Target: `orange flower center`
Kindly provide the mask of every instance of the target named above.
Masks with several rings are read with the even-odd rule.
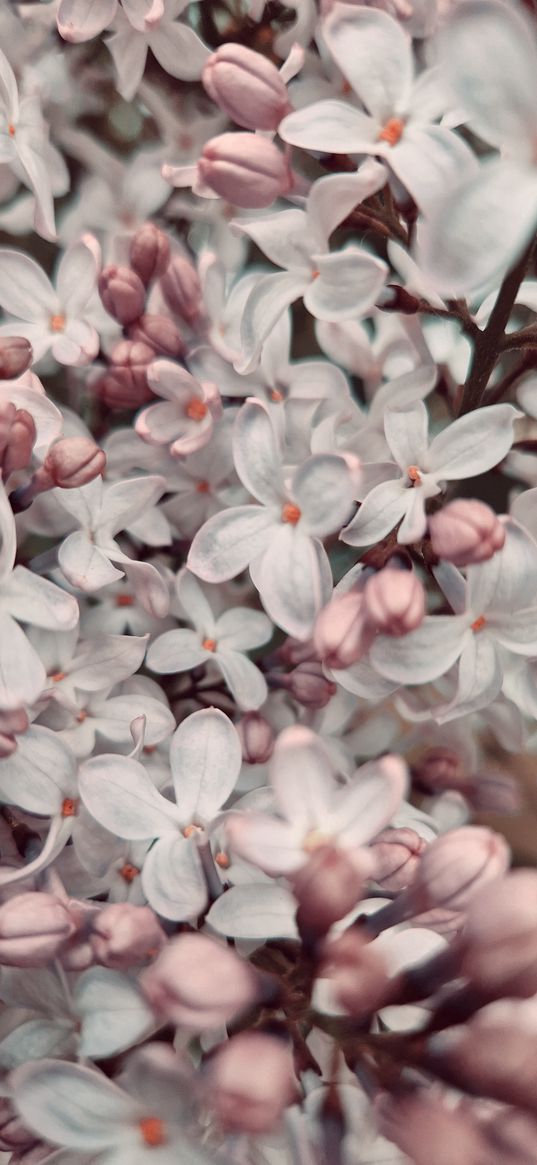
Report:
[[[61,812],[63,817],[71,817],[76,815],[77,803],[75,799],[69,798],[65,798],[62,804],[62,808]]]
[[[77,716],[76,719],[78,723],[83,723],[87,718],[88,714],[85,710],[81,710]]]
[[[310,854],[320,847],[326,844],[329,839],[320,829],[312,829],[306,836],[303,843],[302,848],[305,853]]]
[[[202,642],[202,647],[206,650],[212,652],[216,650],[217,645],[215,640],[211,638],[205,638]]]
[[[196,491],[203,494],[208,493],[210,489],[210,485],[208,481],[204,480],[198,482],[196,487]]]
[[[129,884],[133,882],[140,872],[139,868],[130,863],[125,863],[120,870],[119,873],[125,882]]]
[[[474,632],[478,632],[482,630],[486,624],[486,619],[482,614],[471,624],[471,628]]]
[[[422,479],[420,471],[418,467],[414,465],[412,465],[407,468],[407,475],[409,479],[413,486],[420,485],[422,484]]]
[[[139,1123],[139,1126],[142,1138],[145,1144],[150,1147],[157,1147],[166,1143],[167,1138],[165,1124],[161,1119],[154,1117],[143,1118]]]
[[[203,831],[202,827],[193,823],[191,823],[183,829],[183,836],[188,839],[195,833],[202,833]]]
[[[223,851],[219,851],[214,858],[215,862],[220,868],[224,869],[228,869],[230,865],[230,859],[228,855]]]
[[[65,316],[61,314],[55,314],[50,317],[49,324],[51,331],[58,333],[64,332],[66,321]]]
[[[14,137],[16,132],[16,128],[13,123],[9,123],[7,127],[7,130],[10,137]]]
[[[393,117],[388,120],[379,132],[377,140],[386,142],[389,146],[395,146],[400,140],[404,131],[405,124],[402,119]]]
[[[196,397],[192,397],[185,407],[185,411],[187,416],[194,421],[201,422],[208,412],[208,407],[203,401]]]
[[[56,673],[55,673],[50,676],[50,678],[54,683],[59,682],[65,678],[65,673],[61,671],[60,671]]]
[[[282,508],[281,515],[282,521],[292,525],[296,525],[300,519],[301,515],[301,511],[299,507],[291,503],[286,503]]]
[[[280,403],[284,401],[284,396],[282,392],[278,389],[273,389],[270,394],[270,398],[273,403]]]
[[[120,594],[116,596],[115,604],[118,608],[129,607],[133,605],[135,601],[133,596],[129,594]]]

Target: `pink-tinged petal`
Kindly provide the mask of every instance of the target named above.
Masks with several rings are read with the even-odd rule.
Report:
[[[82,366],[91,362],[98,354],[100,343],[99,336],[95,328],[86,321],[70,319],[67,323],[64,332],[53,336],[51,348],[54,358],[60,363],[67,365]]]
[[[386,439],[393,457],[403,472],[410,466],[424,466],[428,448],[428,412],[422,401],[416,401],[403,408],[386,408],[384,420],[384,428]]]
[[[155,23],[161,20],[164,13],[164,4],[163,0],[123,0],[122,7],[128,20],[134,29],[142,33],[147,31],[148,25]]]
[[[267,407],[260,401],[252,399],[246,402],[238,413],[233,430],[233,451],[235,467],[244,486],[256,500],[267,506],[280,506],[285,499],[282,477],[282,454],[274,427]]]
[[[142,875],[142,883],[144,894],[152,907],[161,917],[177,921],[186,921],[197,918],[206,908],[208,900],[207,886],[196,845],[193,839],[169,836],[161,838],[150,850],[145,860]]]
[[[263,344],[284,311],[297,299],[302,295],[307,285],[307,277],[302,274],[293,271],[270,274],[261,277],[248,296],[241,321],[241,340],[242,356],[234,365],[240,374],[251,372],[258,364]]]
[[[39,265],[23,252],[5,249],[0,249],[0,303],[6,312],[27,322],[40,322],[48,319],[50,315],[58,312],[60,307],[56,294],[49,280]]]
[[[157,637],[150,646],[147,656],[146,664],[150,671],[160,674],[175,674],[193,668],[210,661],[212,657],[211,653],[201,646],[200,635],[190,630],[170,630]]]
[[[124,572],[116,569],[105,554],[91,541],[85,531],[79,530],[68,536],[60,547],[58,553],[58,563],[66,579],[74,586],[84,591],[91,592],[111,584],[123,576]]]
[[[456,420],[433,439],[428,452],[428,466],[438,479],[455,480],[478,475],[495,466],[507,455],[512,444],[514,423],[522,414],[510,404],[497,404],[480,409]]]
[[[159,402],[146,408],[138,415],[135,425],[135,430],[144,441],[157,445],[170,445],[181,432],[181,430],[194,429],[194,423],[189,421],[181,407],[171,402]]]
[[[416,259],[423,272],[432,279],[437,290],[453,298],[473,292],[493,281],[500,283],[508,269],[515,263],[532,237],[537,219],[537,171],[521,164],[496,158],[483,162],[477,175],[459,186],[442,201],[422,224],[417,236]],[[504,214],[506,204],[510,209],[509,215]]]
[[[2,590],[2,600],[10,614],[16,619],[29,624],[51,630],[64,631],[72,629],[77,625],[79,618],[78,602],[74,597],[50,581],[19,565],[4,584]]]
[[[184,567],[176,576],[175,591],[182,611],[186,620],[191,623],[199,634],[205,637],[214,638],[215,620],[211,607],[201,586],[193,574]]]
[[[97,1070],[66,1062],[46,1059],[25,1065],[16,1070],[12,1078],[17,1097],[17,1107],[26,1126],[39,1136],[57,1145],[91,1154],[114,1146],[120,1138],[122,1126],[136,1121],[137,1105],[132,1099]]]
[[[240,652],[223,649],[218,651],[215,657],[215,664],[219,667],[225,681],[239,708],[243,710],[256,710],[264,704],[268,695],[267,684],[262,673],[249,658]]]
[[[309,270],[309,256],[315,245],[307,215],[301,210],[294,208],[255,219],[251,222],[238,220],[231,225],[235,233],[249,237],[255,244],[275,265],[285,269],[300,271]]]
[[[470,119],[472,129],[486,141],[496,146],[508,145],[528,149],[535,133],[535,109],[537,105],[537,50],[533,26],[526,20],[521,7],[487,0],[483,3],[472,0],[454,10],[442,31],[440,42],[442,68],[456,99]]]
[[[134,560],[114,549],[109,551],[110,558],[122,566],[140,604],[150,616],[159,619],[165,617],[168,613],[170,605],[169,589],[165,579],[151,563]]]
[[[170,760],[177,802],[184,823],[200,823],[209,822],[228,798],[235,786],[242,763],[241,747],[237,731],[227,716],[219,710],[210,708],[192,714],[182,721],[173,736],[170,748]]]
[[[427,683],[444,675],[459,657],[471,633],[468,626],[470,620],[465,616],[440,616],[428,616],[417,630],[399,638],[379,636],[370,651],[371,664],[382,676],[401,684],[416,684]]]
[[[326,554],[321,543],[301,532],[300,528],[285,524],[274,528],[269,546],[260,559],[253,564],[252,578],[260,593],[263,604],[271,619],[290,635],[302,641],[311,635],[316,616],[331,596],[325,570]]]
[[[0,580],[7,579],[10,575],[15,561],[17,546],[17,535],[13,511],[3,483],[0,479]]]
[[[421,489],[418,487],[407,491],[407,505],[405,513],[397,534],[397,541],[403,544],[410,544],[423,538],[427,528],[427,517],[425,509],[425,498]]]
[[[244,652],[260,647],[270,639],[273,632],[273,627],[271,622],[263,612],[244,607],[227,609],[217,620],[214,629],[214,635],[220,649]]]
[[[328,821],[329,828],[336,834],[342,845],[364,845],[371,840],[390,822],[404,798],[408,785],[408,770],[404,761],[397,755],[387,755],[357,771],[353,779],[336,794],[333,808]]]
[[[133,981],[117,971],[102,967],[91,967],[78,978],[73,994],[75,1009],[81,1023],[79,1053],[80,1057],[98,1059],[114,1055],[130,1047],[149,1034],[155,1025],[154,1015]]]
[[[143,77],[146,61],[148,44],[145,36],[138,33],[126,22],[105,41],[113,59],[117,74],[117,88],[124,100],[128,102],[134,98]]]
[[[166,22],[163,26],[152,31],[148,37],[150,48],[161,66],[170,75],[184,81],[194,81],[199,79],[206,61],[211,52],[191,28],[178,22],[170,23]]]
[[[321,244],[320,249],[328,248],[328,241],[332,233],[354,208],[386,185],[387,173],[385,166],[372,159],[367,159],[355,173],[344,173],[327,176],[315,182],[307,199],[307,213],[310,227]],[[310,235],[310,249],[314,249],[313,240]]]
[[[371,114],[383,122],[406,109],[413,79],[413,63],[411,41],[398,22],[381,10],[336,2],[323,24],[323,37],[331,54],[349,83]]]
[[[117,8],[117,0],[60,0],[57,16],[58,31],[63,38],[69,42],[78,43],[92,39],[109,26],[113,19]]]
[[[203,395],[201,385],[187,370],[170,360],[164,359],[152,361],[148,369],[147,377],[149,385],[157,395],[184,408],[193,397],[202,401]]]
[[[368,148],[374,144],[378,133],[378,124],[366,114],[342,101],[330,99],[316,102],[288,115],[279,125],[278,132],[283,141],[303,149],[331,153],[353,154],[361,151],[364,146]]]
[[[314,255],[313,260],[317,272],[304,293],[304,304],[310,313],[317,319],[331,321],[343,320],[370,313],[384,284],[388,271],[387,265],[359,247],[351,245],[340,251],[327,255]]]
[[[377,542],[392,530],[404,516],[411,501],[408,490],[404,488],[400,481],[386,481],[374,487],[367,495],[353,520],[343,530],[340,535],[342,541],[353,546],[369,545]]]
[[[276,527],[275,515],[262,506],[248,505],[229,509],[215,515],[209,519],[193,539],[187,562],[188,569],[205,581],[216,583],[232,578],[246,568],[252,559],[261,554],[266,548]]]
[[[209,911],[207,918],[208,925],[217,933],[232,938],[266,942],[268,938],[281,938],[296,939],[298,935],[295,919],[296,911],[296,901],[291,893],[282,886],[262,883],[234,887],[218,898]]]
[[[48,153],[48,139],[43,129],[40,140],[36,134],[35,129],[32,125],[28,130],[21,128],[16,133],[16,146],[19,160],[27,183],[34,194],[35,200],[34,226],[37,233],[46,240],[55,241],[57,236],[55,227],[54,208],[50,172],[50,159]]]
[[[270,765],[270,781],[275,793],[279,809],[291,824],[304,834],[312,829],[321,829],[332,802],[336,786],[331,762],[321,740],[309,729],[300,725],[285,728],[279,735]]]
[[[355,481],[344,458],[336,455],[328,454],[318,454],[306,460],[295,473],[292,482],[292,495],[301,512],[300,529],[303,533],[322,538],[341,529],[352,510],[355,491]]]
[[[31,725],[27,732],[19,737],[17,750],[11,757],[0,759],[0,795],[7,803],[16,805],[27,812],[45,816],[52,816],[61,811],[64,798],[72,796],[76,789],[76,777],[77,767],[75,757],[53,731],[37,725]]]
[[[15,621],[5,610],[0,613],[0,707],[7,710],[16,709],[35,702],[46,685],[46,673],[39,656]]]
[[[459,185],[464,180],[470,180],[478,170],[477,160],[468,145],[453,131],[443,126],[429,125],[408,125],[396,147],[386,147],[382,152],[383,159],[390,167],[424,214],[434,211],[439,202],[444,200],[448,191]]]
[[[251,811],[243,814],[231,815],[226,824],[226,840],[231,852],[247,861],[270,876],[291,873],[305,863],[306,856],[302,848],[302,835],[297,827],[262,814]]]
[[[179,829],[179,818],[176,808],[157,791],[146,771],[140,763],[130,758],[115,754],[103,754],[84,761],[79,772],[79,786],[80,794],[88,811],[97,822],[119,837],[129,840],[144,840],[162,836],[167,833],[177,833]]]

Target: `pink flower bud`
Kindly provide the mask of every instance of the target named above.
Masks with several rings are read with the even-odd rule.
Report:
[[[438,747],[428,750],[424,756],[415,767],[413,774],[418,784],[429,792],[438,792],[459,788],[464,778],[461,760],[460,756],[453,750],[445,747]]]
[[[0,1148],[6,1151],[10,1151],[22,1148],[35,1143],[36,1138],[34,1134],[26,1128],[17,1114],[14,1105],[8,1097],[0,1097]]]
[[[505,544],[505,528],[492,509],[483,502],[472,499],[457,499],[429,517],[429,532],[433,551],[438,558],[447,560],[457,566],[465,566],[487,560]]]
[[[332,669],[346,669],[361,658],[368,650],[375,636],[375,632],[368,623],[365,616],[364,595],[350,590],[347,594],[336,595],[323,609],[315,621],[314,642],[318,654],[326,666]]]
[[[0,380],[18,379],[31,365],[33,357],[33,351],[30,342],[24,337],[13,336],[0,338]]]
[[[150,907],[138,906],[123,902],[106,906],[95,918],[90,939],[96,961],[109,968],[118,970],[127,969],[156,956],[165,944],[166,936]]]
[[[44,463],[44,469],[50,476],[55,486],[65,489],[78,488],[88,483],[103,474],[106,463],[106,456],[103,450],[99,448],[91,438],[82,436],[60,439],[51,446]]]
[[[0,404],[0,472],[6,479],[11,472],[26,467],[31,459],[33,446],[36,438],[36,430],[34,421],[30,413],[23,409],[19,409],[11,402],[3,400]]]
[[[357,931],[349,930],[339,938],[324,945],[323,959],[318,972],[319,978],[329,979],[338,1004],[355,1017],[365,1016],[387,1003],[390,995],[389,976],[382,957],[370,943]]]
[[[217,194],[233,205],[247,209],[255,209],[270,206],[276,199],[291,189],[291,176],[286,158],[270,140],[252,133],[226,133],[207,141],[198,163],[199,178]]]
[[[372,877],[377,884],[388,891],[399,891],[408,886],[415,876],[420,859],[427,843],[412,828],[386,828],[370,846],[369,850],[374,862]]]
[[[403,1092],[394,1095],[384,1094],[376,1108],[377,1121],[380,1132],[402,1150],[415,1165],[454,1165],[485,1165],[493,1160],[488,1153],[484,1135],[474,1114],[464,1110],[462,1105],[455,1107],[446,1105],[441,1097],[424,1088],[410,1093]]]
[[[98,289],[103,305],[108,313],[121,324],[125,326],[131,324],[143,314],[145,299],[145,287],[136,272],[127,267],[119,267],[111,265],[102,270],[98,282]]]
[[[122,340],[114,348],[111,355],[111,364],[108,370],[98,383],[99,394],[109,407],[119,409],[136,408],[154,398],[147,382],[147,369],[149,364],[155,357],[155,349],[140,341]]]
[[[12,755],[17,750],[17,743],[16,736],[25,732],[29,725],[29,720],[27,712],[23,707],[19,709],[7,710],[0,711],[0,758]]]
[[[498,882],[485,886],[469,905],[464,927],[458,943],[462,956],[460,965],[462,974],[467,978],[488,998],[507,996],[529,997],[537,993],[537,872],[523,869],[511,872]]]
[[[274,64],[262,55],[242,45],[229,43],[221,46],[208,58],[202,73],[202,82],[211,99],[237,124],[251,130],[276,130],[289,108],[286,86]]]
[[[270,759],[274,746],[274,733],[271,726],[264,716],[257,712],[249,712],[244,714],[237,725],[237,729],[241,743],[243,759],[247,764],[264,764]]]
[[[426,603],[424,590],[420,581],[412,571],[396,569],[388,566],[374,575],[367,581],[364,591],[364,597],[367,615],[370,622],[381,634],[397,637],[405,635],[420,626],[426,614]]]
[[[332,925],[346,915],[361,900],[364,882],[364,867],[351,851],[345,852],[331,845],[321,845],[315,849],[305,864],[290,878],[293,892],[298,904],[296,919],[300,933],[304,940],[311,942],[326,934]]]
[[[537,1113],[535,1008],[533,1001],[502,1000],[482,1008],[469,1023],[451,1028],[432,1037],[423,1052],[422,1063],[446,1081],[463,1090]]]
[[[281,685],[288,689],[293,698],[307,708],[318,709],[325,707],[330,701],[337,691],[337,685],[326,677],[319,662],[313,661],[300,664],[287,676],[280,678]]]
[[[261,997],[263,982],[252,966],[237,955],[229,948],[201,934],[183,934],[169,942],[152,966],[143,972],[140,978],[140,985],[150,1005],[158,1016],[190,1030],[200,1032],[228,1022],[236,1015],[251,1006]]]
[[[207,1065],[207,1101],[225,1131],[256,1135],[269,1132],[278,1126],[285,1108],[297,1102],[299,1093],[290,1047],[278,1037],[261,1032],[247,1031],[234,1036],[219,1048]]]
[[[140,342],[152,348],[158,354],[174,358],[181,356],[184,351],[183,339],[176,325],[166,316],[146,313],[139,318],[129,330],[129,339],[135,342]]]
[[[23,967],[42,967],[55,957],[77,928],[74,918],[65,904],[54,895],[41,892],[27,892],[15,896],[4,903],[0,908],[0,964]]]
[[[193,264],[187,259],[182,256],[177,256],[172,260],[159,285],[166,303],[170,310],[185,320],[188,325],[192,326],[203,313],[204,309],[202,290],[198,274]]]
[[[152,223],[148,222],[137,230],[131,241],[129,256],[130,266],[146,287],[153,280],[164,274],[167,268],[170,258],[170,244],[165,234]]]

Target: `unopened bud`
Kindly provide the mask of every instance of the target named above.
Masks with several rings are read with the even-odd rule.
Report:
[[[142,973],[139,982],[147,1000],[157,1016],[193,1031],[201,1032],[228,1022],[237,1014],[247,1009],[261,997],[262,980],[253,967],[227,947],[206,936],[197,933],[181,935],[169,941],[153,965]]]
[[[388,566],[374,575],[367,581],[364,591],[364,597],[367,615],[370,622],[380,634],[396,637],[404,636],[421,625],[425,616],[426,606],[424,589],[420,581],[412,571],[395,569]]]
[[[332,925],[346,915],[359,901],[362,895],[365,871],[358,858],[332,845],[320,845],[313,852],[306,863],[290,878],[294,896],[299,904],[296,917],[300,934],[306,942],[315,941],[326,934]]]
[[[33,357],[33,351],[30,343],[24,336],[0,337],[0,380],[18,379],[31,365]]]
[[[18,1115],[12,1101],[7,1097],[0,1097],[0,1148],[6,1151],[19,1150],[35,1142],[35,1134],[27,1129]]]
[[[145,288],[139,276],[130,267],[119,267],[111,265],[102,270],[98,282],[98,288],[102,303],[108,313],[115,319],[124,326],[134,323],[143,313],[145,300]]]
[[[383,959],[379,952],[357,931],[349,930],[339,938],[326,944],[323,949],[323,958],[318,974],[321,979],[329,979],[335,999],[347,1012],[356,1017],[368,1015],[387,1003],[390,991],[388,971]]]
[[[33,446],[36,438],[36,428],[32,416],[24,409],[19,409],[11,402],[3,400],[0,404],[0,472],[6,479],[10,473],[26,467],[31,459]]]
[[[261,1032],[247,1031],[234,1036],[219,1048],[208,1064],[207,1082],[208,1090],[208,1103],[225,1131],[257,1135],[270,1132],[278,1126],[285,1108],[297,1102],[299,1094],[291,1050],[288,1044],[276,1036]]]
[[[289,108],[286,87],[275,65],[264,56],[242,45],[230,42],[219,47],[207,60],[202,73],[202,82],[211,99],[237,124],[251,130],[276,130]]]
[[[323,708],[330,702],[337,690],[337,685],[326,677],[319,662],[313,661],[300,664],[282,681],[282,686],[286,687],[292,696],[305,707],[315,709]]]
[[[363,594],[350,591],[345,594],[337,595],[323,608],[316,620],[314,632],[314,643],[319,656],[327,667],[338,670],[347,668],[360,659],[369,650],[375,635],[375,631],[366,620],[364,598]]]
[[[91,438],[82,436],[60,439],[51,446],[44,463],[44,469],[50,476],[55,486],[65,489],[78,488],[90,482],[103,473],[106,463],[106,456],[103,450],[99,448]]]
[[[448,561],[457,566],[464,566],[481,562],[486,560],[503,547],[506,534],[505,527],[491,508],[483,502],[472,499],[457,499],[430,516],[428,523],[432,549],[437,557]]]
[[[212,139],[206,143],[198,163],[199,178],[217,194],[233,205],[247,209],[256,209],[270,206],[276,199],[291,189],[291,176],[286,158],[270,140],[253,133],[226,133]]]
[[[492,1165],[499,1165],[500,1158],[492,1158],[488,1152],[484,1134],[476,1115],[471,1109],[447,1104],[429,1088],[422,1088],[410,1093],[402,1091],[391,1095],[385,1092],[376,1108],[377,1123],[381,1133],[392,1142],[416,1165],[452,1165],[456,1161],[458,1165]]]
[[[18,709],[8,710],[5,709],[0,711],[0,759],[11,755],[17,750],[17,743],[16,736],[25,732],[29,726],[29,720],[27,712],[23,707]]]
[[[146,287],[153,280],[164,274],[167,268],[170,258],[170,245],[168,239],[164,233],[152,223],[148,222],[138,229],[131,241],[129,256],[130,266]]]
[[[66,905],[56,896],[42,892],[27,892],[11,898],[0,907],[0,964],[22,967],[42,967],[55,957],[77,928]]]
[[[90,941],[96,961],[109,968],[117,970],[127,969],[156,956],[165,944],[166,936],[153,912],[149,907],[137,906],[124,902],[107,905],[95,918]]]
[[[488,998],[507,996],[529,997],[537,993],[537,872],[530,870],[516,870],[509,873],[499,882],[485,887],[470,903],[465,922],[458,944],[461,955],[460,965],[462,974],[468,979]]]
[[[237,725],[237,729],[242,749],[243,760],[249,764],[264,764],[270,759],[274,746],[274,733],[271,726],[264,716],[257,712],[249,712],[244,714]]]
[[[177,256],[171,262],[161,279],[159,286],[168,308],[175,314],[179,315],[188,325],[192,326],[203,312],[203,300],[201,286],[197,271],[191,262],[182,256]]]
[[[412,829],[405,827],[401,828],[386,828],[368,848],[374,862],[372,877],[377,885],[391,892],[402,890],[412,882],[417,872],[417,866],[428,843]]]
[[[446,747],[439,747],[428,750],[412,771],[418,785],[429,792],[442,792],[446,790],[458,789],[464,779],[464,773],[460,756],[453,750]]]
[[[140,342],[152,348],[159,355],[176,358],[180,356],[184,351],[183,339],[176,325],[166,316],[146,313],[141,316],[129,330],[129,339],[135,342]]]
[[[99,381],[97,386],[99,394],[109,407],[118,409],[137,408],[154,398],[147,381],[147,369],[151,361],[155,359],[155,350],[143,342],[128,340],[122,340],[112,350],[110,367]]]

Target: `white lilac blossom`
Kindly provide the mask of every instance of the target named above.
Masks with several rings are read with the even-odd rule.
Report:
[[[291,0],[288,6],[252,0],[20,0],[0,6],[0,1004],[0,1149],[14,1161],[98,1165],[313,1165],[432,1165],[530,1165],[537,1142],[535,1022],[537,882],[532,786],[537,746],[537,518],[536,17],[523,0]]]

